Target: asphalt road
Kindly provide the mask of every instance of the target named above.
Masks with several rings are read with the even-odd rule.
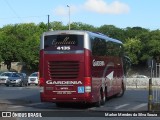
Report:
[[[40,88],[35,86],[23,87],[10,87],[0,86],[0,111],[21,111],[19,112],[32,111],[34,112],[38,111],[42,111],[49,115],[58,116],[60,117],[54,117],[54,119],[56,119],[60,120],[64,119],[61,114],[62,113],[66,115],[72,116],[77,116],[79,117],[75,119],[88,119],[92,120],[103,119],[110,119],[114,120],[118,119],[119,120],[123,119],[128,119],[128,117],[105,117],[105,113],[108,114],[106,111],[111,111],[108,113],[111,113],[115,111],[121,112],[125,111],[132,112],[140,111],[139,112],[143,111],[147,111],[148,93],[148,91],[144,89],[140,89],[134,90],[136,89],[131,89],[126,91],[123,97],[119,98],[115,97],[109,99],[104,106],[99,107],[99,108],[91,106],[90,105],[86,106],[82,104],[68,104],[61,107],[57,107],[54,103],[41,103],[40,101],[39,92]],[[129,117],[129,119],[137,120],[144,119],[151,119],[151,117]],[[75,117],[65,117],[65,119],[70,119]],[[41,118],[37,118],[37,120],[45,119],[43,118],[45,117]],[[53,119],[48,117],[47,116],[46,120]],[[18,118],[18,120],[24,119],[28,119],[26,118]],[[159,119],[158,117],[154,117],[154,120]],[[91,116],[89,117],[80,117],[82,116]],[[31,119],[33,118],[28,118]]]

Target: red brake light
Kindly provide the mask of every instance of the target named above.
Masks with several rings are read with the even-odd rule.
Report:
[[[91,91],[91,77],[85,77],[85,91],[86,93],[90,93]]]
[[[85,86],[91,86],[91,77],[85,77]]]

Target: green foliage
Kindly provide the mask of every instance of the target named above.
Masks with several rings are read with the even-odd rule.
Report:
[[[29,24],[22,24],[8,25],[3,27],[0,32],[0,51],[2,60],[8,65],[6,66],[10,65],[11,62],[16,61],[25,62],[26,66],[30,69],[37,69],[38,67],[37,68],[38,63],[39,43],[40,34],[42,33],[42,30],[38,28],[40,27],[34,24],[35,23],[31,23]]]
[[[125,34],[124,30],[116,27],[113,25],[104,25],[98,28],[98,32],[100,32],[110,37],[121,40],[123,42],[126,37]]]
[[[155,56],[160,55],[160,30],[155,30],[157,31],[152,31],[151,34],[151,38],[149,43],[148,44],[148,45],[150,49],[149,53],[151,53],[149,54]]]
[[[86,24],[79,22],[73,22],[71,25],[71,29],[74,30],[83,30],[92,31],[92,32],[96,31],[96,28],[94,26],[87,24]]]
[[[67,26],[64,26],[62,22],[54,21],[55,22],[51,22],[50,25],[52,30],[66,30],[67,28]]]
[[[135,38],[128,38],[126,41],[125,45],[124,43],[124,48],[126,52],[131,60],[133,64],[138,64],[139,58],[138,60],[141,51],[142,49],[142,45],[140,44],[142,44],[140,40],[141,39]]]

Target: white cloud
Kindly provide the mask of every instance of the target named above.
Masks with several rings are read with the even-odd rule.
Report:
[[[128,13],[130,9],[128,5],[119,1],[114,1],[111,3],[110,4],[106,2],[103,0],[87,0],[84,4],[84,8],[89,11],[95,12],[103,14],[119,14]]]
[[[70,14],[74,14],[80,11],[89,11],[98,13],[103,14],[122,14],[127,13],[131,10],[130,9],[128,5],[117,0],[114,1],[110,3],[108,3],[104,0],[86,0],[83,4],[79,5],[69,5],[70,7]],[[53,10],[55,15],[62,16],[67,16],[69,11],[67,10],[69,9],[66,4],[66,6],[59,6]]]
[[[69,8],[66,6],[58,6],[58,7],[54,9],[54,11],[55,15],[62,16],[67,16],[69,13]],[[73,5],[70,5],[70,13],[73,14],[77,12],[78,10],[77,6]]]

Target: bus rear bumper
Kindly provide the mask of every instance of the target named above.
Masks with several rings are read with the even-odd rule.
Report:
[[[56,102],[54,103],[59,102],[79,102],[90,103],[94,102],[91,95],[89,94],[74,95],[47,95],[43,93],[40,93],[41,102],[54,102],[52,103]]]

